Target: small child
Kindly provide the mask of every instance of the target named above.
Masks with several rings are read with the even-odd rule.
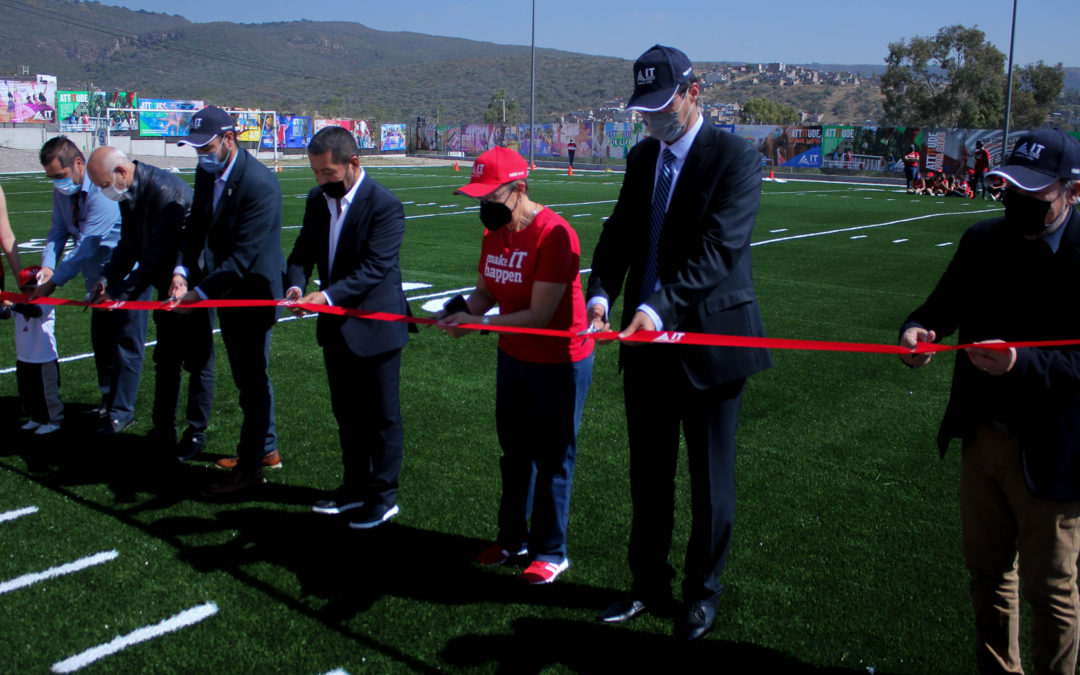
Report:
[[[31,419],[20,428],[38,435],[51,434],[59,429],[63,411],[59,390],[60,380],[57,345],[54,333],[54,308],[50,305],[37,305],[17,303],[11,308],[15,316],[16,370],[19,395],[25,414]],[[36,279],[41,266],[30,266],[22,270],[19,276],[20,291],[25,294],[31,293],[37,284]]]

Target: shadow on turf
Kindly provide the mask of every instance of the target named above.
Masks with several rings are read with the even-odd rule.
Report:
[[[796,660],[775,650],[749,644],[726,641],[716,634],[691,643],[679,642],[668,636],[634,630],[632,625],[615,627],[564,620],[529,617],[515,620],[511,625],[513,635],[470,635],[451,639],[441,655],[450,666],[456,668],[496,668],[497,672],[536,673],[555,667],[564,667],[574,672],[597,673],[622,672],[681,672],[685,669],[700,668],[705,672],[765,673],[853,673],[866,671],[861,669],[818,668]]]

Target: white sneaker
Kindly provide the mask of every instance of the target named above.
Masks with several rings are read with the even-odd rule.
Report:
[[[59,430],[61,426],[54,424],[49,424],[39,425],[37,429],[34,431],[35,435],[45,435],[53,433]]]
[[[34,420],[30,420],[20,427],[21,430],[28,431],[32,431],[37,429],[42,425]]]

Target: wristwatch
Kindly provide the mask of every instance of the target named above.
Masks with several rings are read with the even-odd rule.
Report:
[[[484,315],[481,320],[482,325],[490,325],[490,317],[486,315]]]

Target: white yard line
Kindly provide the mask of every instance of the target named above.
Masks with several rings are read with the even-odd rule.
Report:
[[[118,636],[109,642],[89,649],[52,665],[51,670],[56,673],[71,673],[103,658],[117,653],[133,645],[153,639],[182,628],[196,624],[217,613],[219,608],[212,602],[188,609],[157,624],[140,628],[126,635]]]
[[[115,550],[98,553],[66,564],[50,568],[41,572],[29,573],[5,582],[0,583],[0,595],[52,578],[69,574],[116,559],[119,553]]]
[[[973,214],[997,212],[1001,209],[986,209],[979,211],[931,214],[909,218],[877,223],[830,230],[813,232],[766,240],[750,243],[751,247],[759,246],[768,244],[827,235],[871,229],[927,219],[952,216],[968,216]]]
[[[38,512],[38,507],[34,506],[30,506],[24,508],[0,513],[0,522],[11,521],[26,515],[30,515]]]

